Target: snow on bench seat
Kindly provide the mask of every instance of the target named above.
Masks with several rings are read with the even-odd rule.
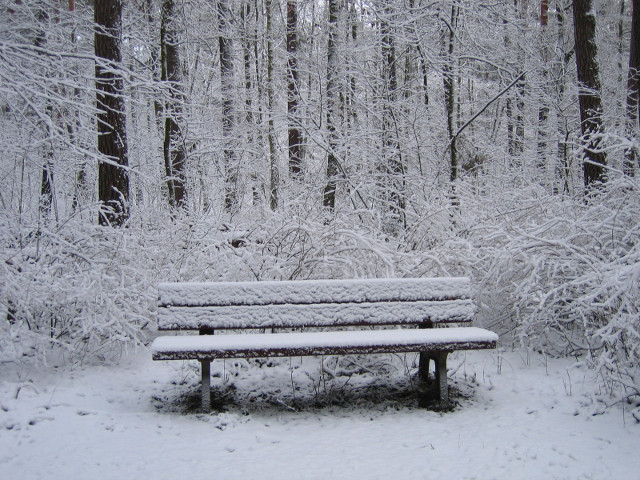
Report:
[[[153,360],[183,360],[187,359],[210,360],[218,358],[239,358],[281,356],[388,353],[446,351],[495,348],[499,337],[492,332],[477,327],[461,327],[459,328],[373,330],[290,333],[280,333],[260,335],[244,334],[233,334],[190,336],[172,336],[158,337],[153,343],[151,348]]]

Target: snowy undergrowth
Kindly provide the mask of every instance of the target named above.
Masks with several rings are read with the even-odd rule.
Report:
[[[558,355],[574,355],[585,360],[599,373],[605,387],[619,398],[638,398],[640,391],[640,190],[637,179],[622,178],[611,181],[587,201],[581,195],[574,198],[546,194],[533,186],[517,196],[513,194],[487,212],[482,222],[470,228],[469,234],[478,259],[475,268],[479,299],[486,322],[503,335],[503,343],[510,336],[523,347]]]
[[[638,278],[640,274],[640,190],[637,179],[613,179],[592,199],[548,194],[539,184],[508,190],[497,180],[480,192],[463,182],[457,188],[460,207],[456,211],[440,200],[433,205],[415,206],[414,211],[425,211],[422,217],[414,216],[404,237],[392,238],[382,232],[383,221],[372,211],[340,210],[330,219],[305,202],[292,202],[277,212],[258,209],[238,214],[231,222],[212,212],[173,217],[161,209],[146,211],[133,209],[127,228],[111,229],[92,224],[97,212],[81,212],[57,224],[37,225],[7,215],[0,216],[2,255],[0,270],[2,313],[9,321],[0,321],[0,349],[4,361],[58,358],[60,350],[73,363],[87,358],[112,359],[129,347],[142,344],[155,328],[156,284],[161,281],[224,281],[334,278],[414,277],[471,275],[480,309],[477,323],[499,333],[505,346],[513,339],[516,347],[578,357],[595,369],[613,398],[636,401],[640,387],[640,331]]]
[[[416,408],[418,404],[416,380],[417,364],[417,354],[400,355],[378,355],[307,357],[299,357],[283,359],[253,359],[221,360],[212,363],[212,406],[216,412],[231,412],[240,415],[274,410],[287,411],[314,411],[320,409],[342,408],[346,410],[363,407],[378,410],[408,408]],[[201,400],[199,382],[200,367],[198,361],[182,362],[175,376],[176,380],[166,385],[154,397],[154,405],[160,412],[174,411],[185,413],[200,412]],[[450,395],[454,404],[468,392],[473,381],[470,377],[468,383],[460,387],[456,381]]]

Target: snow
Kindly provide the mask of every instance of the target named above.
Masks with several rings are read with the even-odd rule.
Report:
[[[475,327],[459,328],[375,330],[287,333],[171,336],[157,337],[150,348],[155,358],[162,359],[164,353],[193,352],[212,353],[217,357],[227,356],[225,352],[244,351],[253,351],[289,350],[321,352],[326,348],[349,349],[356,351],[397,346],[403,347],[410,351],[417,351],[424,347],[455,345],[459,349],[473,343],[498,343],[498,334]]]
[[[318,377],[318,360],[307,357],[269,366],[245,362],[215,362],[214,386],[233,386],[230,392],[246,401],[228,407],[228,411],[208,414],[184,413],[179,400],[197,387],[197,362],[152,362],[146,349],[122,361],[119,366],[86,366],[75,368],[34,367],[5,363],[0,365],[0,478],[12,479],[114,479],[133,478],[174,479],[373,479],[583,479],[638,478],[640,427],[621,403],[604,409],[605,396],[587,371],[571,360],[496,351],[469,352],[452,355],[449,363],[459,405],[451,412],[442,413],[415,408],[410,400],[365,399],[355,374],[344,387],[353,401],[340,405],[313,408],[313,401],[324,381]],[[301,388],[295,392],[303,402],[299,412],[289,411],[287,394],[294,380]],[[404,378],[401,370],[382,380],[384,384]],[[261,393],[271,401],[261,401]]]
[[[427,318],[433,322],[470,322],[477,309],[472,300],[450,300],[448,301],[418,301],[402,303],[397,302],[324,304],[238,306],[168,307],[158,308],[158,326],[161,330],[184,329],[196,329],[202,326],[208,326],[212,328],[261,328],[342,326],[365,324],[378,324],[383,325],[417,323],[424,322]]]
[[[195,306],[218,305],[257,305],[299,303],[375,302],[397,300],[401,301],[442,300],[452,298],[470,298],[470,280],[465,277],[440,277],[436,278],[359,279],[335,280],[275,281],[255,282],[177,283],[160,283],[159,288],[159,304],[164,305],[184,305]]]
[[[434,322],[463,322],[472,320],[476,308],[470,297],[470,279],[463,277],[434,278],[366,279],[248,282],[174,283],[163,283],[158,286],[159,300],[158,325],[161,330],[182,329],[196,329],[203,326],[214,328],[272,328],[291,326],[303,327],[332,325],[385,324],[402,324],[420,322],[428,319]]]

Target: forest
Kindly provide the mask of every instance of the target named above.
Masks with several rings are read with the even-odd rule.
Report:
[[[622,401],[640,401],[640,193],[639,172],[640,0],[0,0],[0,361],[44,362],[60,353],[71,363],[117,359],[123,352],[144,345],[155,327],[156,286],[161,281],[212,281],[398,277],[469,276],[473,281],[480,325],[501,334],[501,347],[576,358],[593,368],[605,391]]]

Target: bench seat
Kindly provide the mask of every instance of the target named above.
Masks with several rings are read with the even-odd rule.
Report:
[[[170,336],[158,337],[153,343],[151,348],[153,360],[186,360],[190,359],[207,360],[226,358],[284,357],[291,356],[391,353],[414,352],[452,352],[458,350],[483,349],[495,348],[498,338],[495,333],[476,327],[461,327],[457,328],[372,330],[289,333],[276,333],[263,335],[237,334],[206,335],[198,336]]]

